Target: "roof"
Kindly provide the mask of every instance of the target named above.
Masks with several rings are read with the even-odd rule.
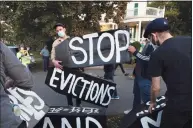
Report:
[[[18,46],[6,46],[9,48],[18,48]]]

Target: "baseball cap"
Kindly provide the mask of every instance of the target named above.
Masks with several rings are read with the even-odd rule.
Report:
[[[144,38],[147,38],[149,34],[153,33],[154,32],[162,32],[168,30],[169,30],[168,20],[164,18],[158,18],[154,20],[149,23],[146,28],[144,34]]]
[[[61,23],[57,23],[54,27],[55,30],[56,28],[56,27],[60,26],[65,28],[65,25]]]

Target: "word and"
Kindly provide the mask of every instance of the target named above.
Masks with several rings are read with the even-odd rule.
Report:
[[[89,124],[94,123],[95,126],[97,126],[97,128],[103,128],[101,124],[94,118],[88,116],[88,118],[87,116],[84,123],[86,124],[84,126],[86,127],[81,127],[83,122],[81,122],[81,118],[80,117],[76,117],[76,128],[94,128],[89,126],[91,125]],[[62,119],[61,117],[61,128],[73,128],[71,123],[69,122],[67,118],[63,117]],[[43,128],[48,128],[49,125],[49,128],[55,128],[49,117],[45,117],[43,125]]]
[[[99,109],[97,108],[83,107],[75,107],[67,108],[61,107],[57,108],[55,107],[51,107],[48,113],[60,113],[62,112],[75,113],[91,114],[95,113],[93,114],[98,114],[99,113]]]
[[[32,127],[36,125],[44,116],[48,111],[49,109],[45,104],[43,100],[34,92],[33,91],[29,91],[18,88],[13,88],[15,89],[8,89],[10,101],[12,104],[17,105],[20,109],[21,110],[20,115],[17,115],[23,120],[27,121],[27,123],[28,127]]]
[[[113,93],[115,89],[115,84],[106,80],[104,80],[91,76],[87,74],[84,74],[80,72],[74,72],[66,68],[66,69],[63,70],[65,71],[55,68],[54,67],[51,77],[48,77],[49,80],[48,85],[53,89],[57,89],[58,91],[59,92],[65,94],[70,94],[75,97],[78,98],[82,99],[82,100],[91,102],[92,103],[106,107],[107,107],[111,100],[111,96]]]
[[[158,111],[160,112],[158,113],[156,121],[155,121],[150,118],[146,116],[140,119],[141,123],[143,128],[150,128],[149,125],[150,124],[154,126],[155,127],[159,128],[160,127],[161,119],[162,114],[163,110],[162,111]]]
[[[77,60],[77,58],[73,55],[72,54],[71,58],[75,64],[80,65],[86,63],[89,59],[89,65],[95,64],[94,63],[94,43],[97,43],[96,48],[97,46],[97,52],[100,58],[103,62],[108,62],[114,57],[114,53],[116,53],[116,63],[120,63],[121,61],[121,52],[127,50],[130,41],[128,40],[130,39],[129,36],[130,35],[128,31],[124,30],[118,30],[114,32],[114,35],[111,34],[106,32],[101,34],[99,37],[98,33],[95,33],[84,35],[83,38],[77,37],[72,38],[69,43],[69,48],[76,51],[81,51],[84,57],[82,60]],[[102,49],[101,46],[102,43],[107,43],[102,41],[106,38],[108,38],[110,41],[110,52],[108,56],[107,57],[103,56],[101,49]],[[84,48],[73,45],[75,43],[73,42],[78,42],[81,44],[82,44],[84,43],[83,39],[86,40],[87,38],[89,41],[90,42],[86,45],[89,45],[89,53],[88,55],[86,51]],[[125,42],[125,46],[122,46],[120,45],[121,43],[119,39],[122,37],[124,42]],[[94,38],[98,38],[97,42],[94,42],[93,40]]]
[[[165,98],[165,96],[161,96],[159,99],[156,99],[156,102],[157,103],[155,107],[151,109],[154,111],[164,108],[166,106],[166,103],[164,102],[166,98]],[[138,117],[140,116],[140,117],[149,114],[148,107],[150,105],[150,101],[145,104],[147,105],[147,109],[146,110],[142,110],[141,112],[136,113],[136,115]],[[162,102],[161,101],[162,101]],[[160,103],[161,102],[161,103]]]

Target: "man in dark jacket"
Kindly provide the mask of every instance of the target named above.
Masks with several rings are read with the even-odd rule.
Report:
[[[54,41],[52,36],[50,35],[52,34],[49,34],[49,38],[48,39],[45,43],[45,45],[46,45],[49,52],[50,53],[51,53],[52,47],[52,45]]]

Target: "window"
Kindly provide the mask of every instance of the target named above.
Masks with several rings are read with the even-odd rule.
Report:
[[[137,16],[138,14],[138,3],[135,3],[134,6],[134,16]]]

